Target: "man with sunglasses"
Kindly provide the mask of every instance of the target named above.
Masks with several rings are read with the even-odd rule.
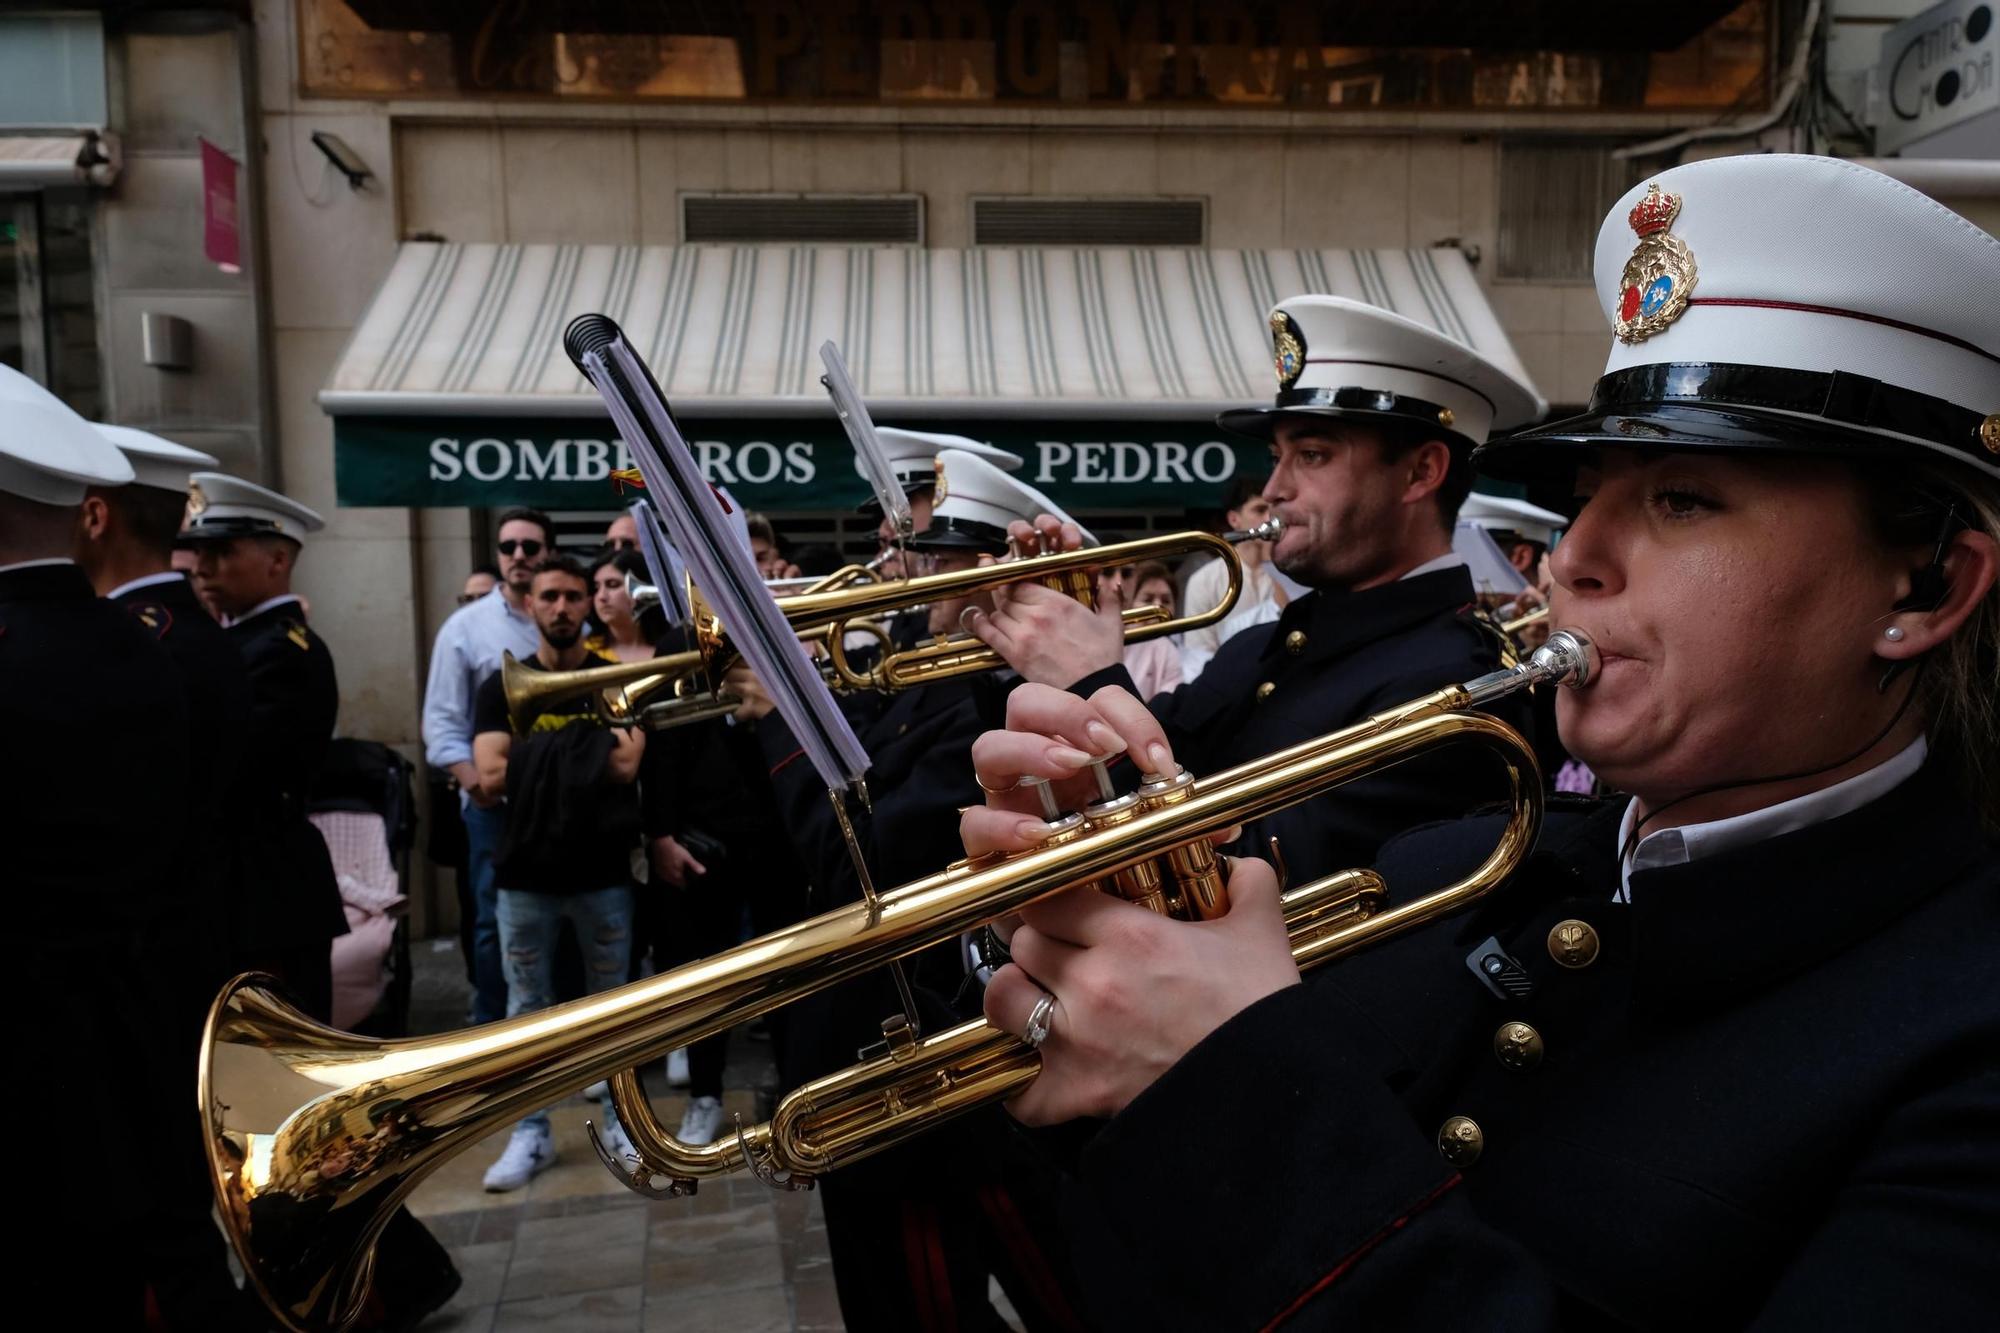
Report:
[[[505,1018],[507,995],[501,959],[493,860],[505,823],[504,793],[483,788],[473,759],[474,706],[478,684],[498,670],[504,652],[525,660],[537,651],[541,639],[527,603],[535,565],[554,548],[554,527],[547,514],[530,508],[511,508],[500,515],[496,547],[500,579],[491,593],[455,611],[439,630],[431,656],[421,724],[428,762],[435,771],[449,772],[458,786],[467,839],[467,885],[462,886],[461,906],[470,906],[473,915],[472,958],[475,991],[471,1019],[476,1024]]]

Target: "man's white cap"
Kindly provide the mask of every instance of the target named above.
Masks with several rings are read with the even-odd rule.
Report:
[[[132,484],[186,495],[192,474],[197,471],[216,468],[219,461],[216,457],[137,428],[105,423],[94,423],[95,429],[124,453],[136,473]]]
[[[1007,550],[1007,525],[1016,520],[1032,522],[1039,514],[1048,514],[1065,523],[1075,523],[1058,505],[1038,490],[1002,472],[985,455],[950,449],[936,455],[936,492],[930,526],[910,540],[913,547],[935,550],[960,549],[999,554]],[[1099,545],[1095,536],[1078,524],[1085,546]]]
[[[1570,446],[1609,444],[1679,450],[1745,450],[1850,458],[1946,460],[2000,477],[2000,241],[1909,186],[1851,162],[1799,154],[1715,158],[1668,170],[1635,185],[1615,204],[1598,234],[1594,268],[1597,293],[1615,336],[1586,414],[1525,432],[1484,450],[1481,467],[1502,476],[1532,476]]]
[[[131,482],[135,473],[125,455],[92,428],[91,424],[35,381],[11,367],[0,365],[0,491],[43,504],[68,507],[82,504],[87,487],[124,485]]]
[[[1546,411],[1546,403],[1515,360],[1503,364],[1434,329],[1387,310],[1343,297],[1303,294],[1280,302],[1269,314],[1279,392],[1272,407],[1227,411],[1216,418],[1223,428],[1258,438],[1271,439],[1275,420],[1288,415],[1324,416],[1368,422],[1410,422],[1436,432],[1436,438],[1476,446],[1494,429],[1510,429],[1536,419]]]
[[[258,485],[220,472],[200,471],[189,477],[187,516],[178,540],[182,544],[247,536],[280,536],[302,543],[307,535],[324,527],[324,521],[318,513],[288,497]]]
[[[877,426],[875,433],[896,477],[908,495],[933,486],[936,473],[935,458],[942,450],[953,450],[975,455],[1006,471],[1013,471],[1022,467],[1022,459],[1016,455],[968,437]],[[871,499],[862,506],[863,512],[877,512],[881,508],[878,501]],[[862,472],[859,456],[854,462],[857,472]]]
[[[1490,532],[1511,532],[1521,538],[1548,546],[1553,544],[1555,534],[1568,526],[1569,520],[1562,515],[1519,499],[1489,495],[1474,491],[1467,496],[1459,512],[1459,521],[1472,524]]]

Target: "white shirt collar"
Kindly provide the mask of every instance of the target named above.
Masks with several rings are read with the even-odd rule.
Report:
[[[109,599],[116,599],[128,593],[152,586],[185,581],[185,575],[176,569],[139,577],[118,586],[105,595]]]
[[[1466,565],[1464,558],[1455,552],[1449,551],[1440,556],[1416,566],[1401,576],[1398,581],[1406,580],[1427,574]]]
[[[296,594],[286,593],[265,600],[241,615],[228,617],[224,623],[230,625],[244,622],[274,608],[289,602],[296,602],[300,600]]]
[[[68,565],[74,565],[75,561],[68,557],[45,557],[0,565],[0,573],[6,573],[29,568]]]
[[[1644,836],[1622,859],[1618,901],[1630,902],[1630,875],[1635,871],[1690,863],[1695,860],[1792,832],[1851,812],[1883,796],[1914,774],[1927,757],[1927,740],[1920,736],[1902,751],[1870,769],[1831,786],[1760,809],[1719,820],[1665,829]],[[1619,830],[1619,847],[1626,848],[1637,816],[1638,803],[1635,799],[1627,807]]]

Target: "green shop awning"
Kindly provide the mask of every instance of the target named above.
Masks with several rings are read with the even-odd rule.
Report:
[[[339,501],[344,505],[612,507],[620,502],[609,475],[630,463],[597,398],[561,351],[561,330],[574,315],[595,310],[616,318],[655,373],[706,469],[750,507],[793,511],[850,509],[865,497],[847,444],[819,382],[818,344],[836,340],[879,423],[964,433],[1023,454],[1024,476],[1063,504],[1083,509],[1208,506],[1237,469],[1263,470],[1263,446],[1230,438],[1213,424],[1218,411],[1268,400],[1274,386],[1265,314],[1279,299],[1306,291],[1344,295],[1383,306],[1464,340],[1510,366],[1520,363],[1459,250],[939,249],[823,247],[476,245],[405,242],[319,399],[334,418]]]

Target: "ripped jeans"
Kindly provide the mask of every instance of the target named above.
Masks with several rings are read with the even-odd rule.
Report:
[[[549,1007],[553,1003],[555,952],[561,921],[570,920],[582,953],[587,991],[592,995],[625,984],[630,978],[634,901],[630,885],[566,894],[503,889],[498,890],[498,923],[509,1018]],[[528,1114],[521,1123],[549,1127],[547,1109]]]

